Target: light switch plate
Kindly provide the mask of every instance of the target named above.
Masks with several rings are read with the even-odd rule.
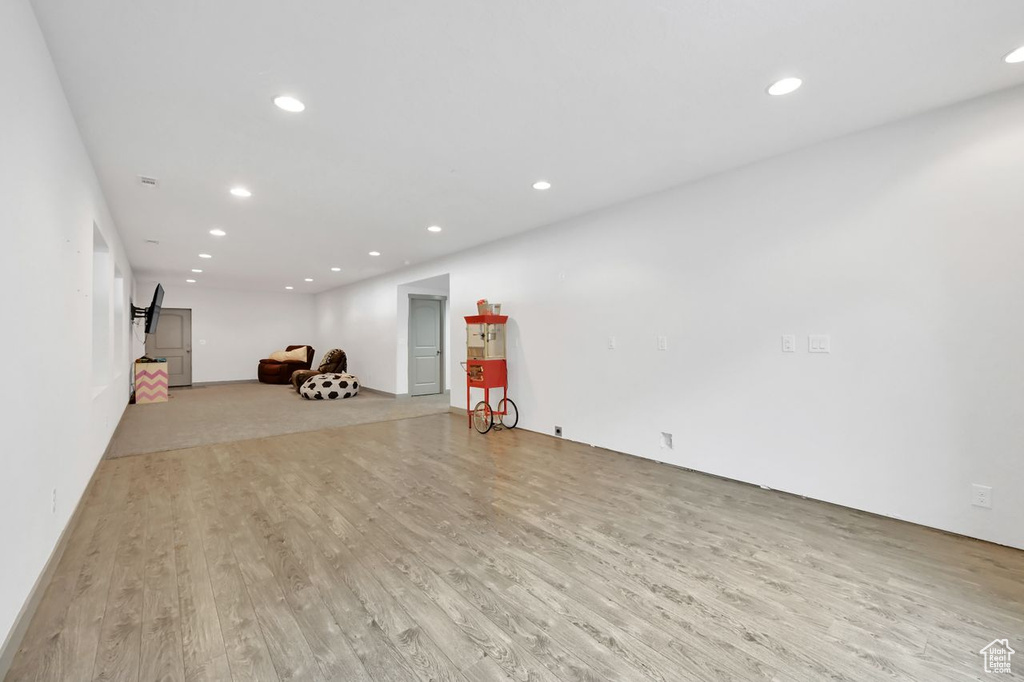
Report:
[[[830,353],[830,337],[827,335],[809,335],[808,340],[808,350],[812,353]]]
[[[782,335],[782,352],[790,353],[795,352],[796,348],[796,335]]]
[[[608,336],[608,349],[614,350],[617,346],[616,343],[616,339],[614,336],[610,336],[609,338]]]
[[[668,336],[657,336],[657,347],[659,351],[667,351],[668,347]]]

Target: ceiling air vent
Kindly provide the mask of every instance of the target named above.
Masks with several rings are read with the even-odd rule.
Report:
[[[159,187],[159,180],[155,178],[146,176],[141,176],[141,174],[138,178],[140,182],[144,187],[155,188]]]

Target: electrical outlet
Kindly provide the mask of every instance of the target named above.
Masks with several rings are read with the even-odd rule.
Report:
[[[673,449],[673,438],[671,433],[663,432],[661,434],[661,449]]]
[[[668,336],[657,336],[657,349],[660,351],[667,351],[668,347]]]
[[[555,426],[555,436],[558,437],[562,437],[562,427],[560,426]]]
[[[830,353],[830,337],[827,335],[809,335],[808,340],[808,350],[812,353]]]
[[[978,484],[972,484],[972,505],[983,508],[992,508],[992,489],[991,487]]]
[[[608,338],[608,349],[613,350],[615,350],[617,345],[615,336],[611,336],[609,337]]]
[[[793,353],[796,349],[796,335],[782,335],[782,352]]]
[[[53,487],[51,498],[51,514],[55,514],[56,510],[57,500],[57,489]]]

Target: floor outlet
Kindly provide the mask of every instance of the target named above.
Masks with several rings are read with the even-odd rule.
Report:
[[[992,508],[992,489],[991,487],[978,484],[973,484],[972,489],[972,505],[983,508]]]

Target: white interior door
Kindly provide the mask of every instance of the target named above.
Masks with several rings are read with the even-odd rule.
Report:
[[[146,336],[146,355],[152,358],[162,357],[167,358],[169,387],[188,386],[192,384],[191,340],[191,309],[163,308],[160,315],[155,333]]]
[[[438,394],[442,392],[442,336],[443,300],[428,298],[410,298],[410,338],[409,342],[410,354],[410,369],[409,392],[411,396]]]

